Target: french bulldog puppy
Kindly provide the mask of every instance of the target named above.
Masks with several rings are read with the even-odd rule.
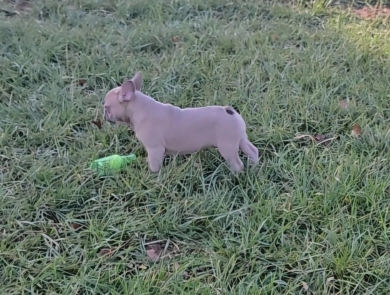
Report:
[[[106,94],[104,104],[104,120],[122,125],[126,124],[132,129],[147,151],[149,168],[153,172],[159,172],[165,155],[189,154],[212,147],[217,148],[219,152],[227,162],[232,172],[239,172],[243,170],[244,166],[238,155],[239,148],[249,157],[253,164],[258,164],[258,150],[248,139],[246,132],[246,125],[241,115],[229,106],[211,106],[195,108],[181,108],[168,104],[161,103],[141,92],[141,88],[143,84],[143,79],[140,72],[137,72],[132,79],[125,82],[120,86],[112,89]]]

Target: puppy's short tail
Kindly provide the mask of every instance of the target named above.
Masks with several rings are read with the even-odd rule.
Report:
[[[245,138],[243,139],[242,139],[239,145],[240,149],[244,152],[243,153],[247,155],[254,164],[257,164],[259,159],[258,153],[258,149],[246,138]]]

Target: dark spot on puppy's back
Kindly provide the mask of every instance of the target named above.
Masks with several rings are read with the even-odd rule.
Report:
[[[226,113],[230,114],[228,115],[233,115],[234,113],[232,110],[228,109],[226,109]]]

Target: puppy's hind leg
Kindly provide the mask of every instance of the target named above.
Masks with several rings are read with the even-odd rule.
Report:
[[[230,167],[231,172],[239,172],[243,170],[244,169],[244,165],[239,157],[238,153],[238,149],[228,145],[222,145],[217,147],[219,151],[222,156],[227,162]]]
[[[149,167],[152,172],[158,172],[160,169],[162,165],[164,158],[165,153],[165,149],[163,146],[160,146],[151,148],[146,147],[146,148],[148,155],[148,159],[147,159]]]
[[[254,164],[257,164],[258,162],[259,157],[258,154],[258,149],[246,138],[244,139],[242,139],[240,143],[240,148],[243,152],[243,153],[247,155]]]

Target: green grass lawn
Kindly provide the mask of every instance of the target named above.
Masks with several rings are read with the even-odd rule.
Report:
[[[11,1],[0,1],[0,294],[351,294],[388,294],[390,290],[390,142],[390,26],[386,20],[363,21],[325,5],[326,1],[307,6],[288,6],[281,1],[227,0],[137,0],[129,1],[109,0],[39,0],[17,6]],[[246,172],[235,178],[215,149],[187,156],[167,158],[159,174],[149,174],[144,149],[131,131],[104,123],[101,130],[92,121],[102,118],[102,102],[107,91],[133,75],[141,70],[144,80],[143,91],[158,100],[182,107],[194,107],[218,104],[235,106],[246,120],[249,138],[260,151],[260,165],[249,170],[245,157]],[[139,158],[124,171],[111,177],[100,178],[87,168],[92,160],[113,154],[125,154],[136,153]],[[300,135],[327,136],[329,145]],[[361,135],[350,136],[354,124],[361,126]],[[158,260],[149,259],[161,251]]]

